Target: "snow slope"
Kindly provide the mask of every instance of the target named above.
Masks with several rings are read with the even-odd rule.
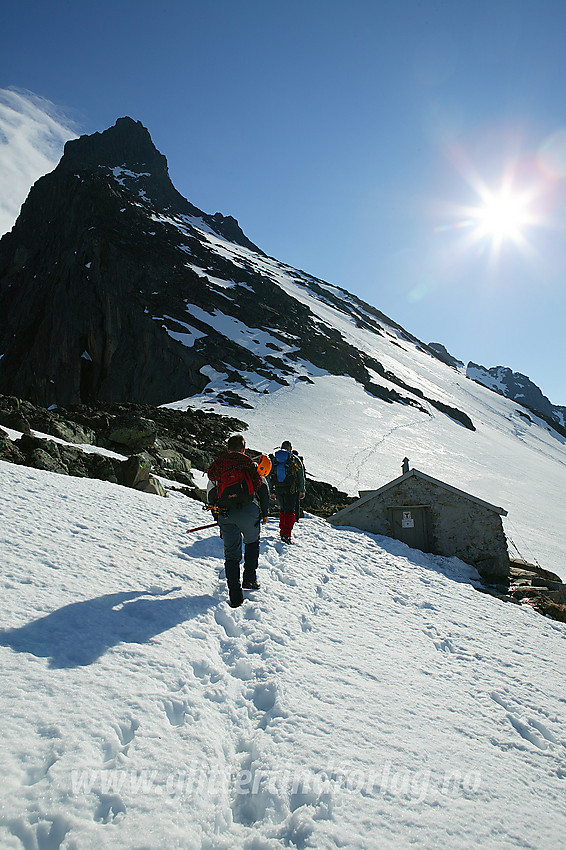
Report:
[[[144,850],[319,848],[555,848],[561,846],[566,826],[564,799],[566,776],[565,626],[546,619],[526,607],[506,605],[475,590],[475,572],[458,560],[422,554],[393,541],[307,518],[298,525],[296,545],[283,549],[270,522],[262,540],[259,576],[263,588],[235,611],[228,608],[221,570],[221,542],[213,529],[186,535],[186,528],[208,521],[200,505],[175,493],[164,499],[97,481],[69,478],[0,462],[2,579],[0,649],[2,749],[0,846],[16,850],[85,850],[117,847]]]
[[[219,412],[227,412],[218,396],[233,388],[251,409],[234,408],[229,411],[248,423],[247,444],[265,452],[289,438],[303,456],[309,473],[357,496],[358,490],[374,489],[401,475],[402,458],[408,456],[411,466],[509,511],[504,523],[512,557],[518,555],[566,578],[566,439],[517,402],[498,395],[432,356],[423,345],[390,320],[344,290],[220,237],[193,220],[194,233],[217,255],[234,266],[249,267],[309,309],[320,326],[338,331],[346,342],[382,365],[385,375],[369,370],[372,383],[386,390],[392,390],[419,406],[402,403],[389,403],[368,393],[362,384],[345,375],[330,375],[306,360],[297,360],[292,338],[279,356],[285,365],[284,386],[252,372],[219,371],[205,366],[201,371],[211,379],[202,395],[172,402],[171,407],[199,406]],[[185,312],[262,355],[268,335],[222,314],[210,313],[187,302]],[[437,408],[431,401],[465,413],[471,420],[476,430],[465,428],[458,420]],[[182,229],[174,217],[169,222]]]

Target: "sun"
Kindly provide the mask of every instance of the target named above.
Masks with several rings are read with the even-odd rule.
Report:
[[[482,201],[482,205],[470,211],[475,222],[477,231],[477,236],[490,238],[496,243],[501,243],[506,240],[511,240],[517,244],[523,240],[525,230],[532,222],[527,197],[510,191],[505,188],[496,193],[485,192]]]

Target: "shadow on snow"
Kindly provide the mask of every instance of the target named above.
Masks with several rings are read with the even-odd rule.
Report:
[[[171,593],[139,590],[109,594],[89,600],[70,604],[19,628],[0,631],[0,645],[10,647],[16,651],[50,659],[50,668],[70,668],[89,665],[97,660],[110,648],[120,643],[146,643],[152,638],[187,620],[195,617],[218,604],[218,600],[209,595],[165,599],[156,597]]]

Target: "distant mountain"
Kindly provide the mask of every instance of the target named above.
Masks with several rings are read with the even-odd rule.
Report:
[[[543,394],[539,387],[526,376],[503,366],[488,368],[469,361],[466,371],[467,377],[503,396],[513,400],[548,419],[558,423],[562,428],[566,428],[566,407],[552,404],[548,398]]]
[[[457,359],[440,343],[430,342],[427,347],[439,360],[460,371],[464,371],[467,377],[479,384],[493,391],[522,405],[540,416],[553,425],[557,424],[562,431],[566,426],[566,407],[552,404],[539,388],[529,377],[502,366],[487,368],[470,361],[464,370],[464,362]]]

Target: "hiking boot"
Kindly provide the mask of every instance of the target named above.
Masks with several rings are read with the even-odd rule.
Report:
[[[256,573],[258,565],[259,549],[259,540],[255,542],[246,544],[245,548],[244,565],[242,580],[242,588],[250,590],[259,589],[259,585],[255,586],[257,577]]]
[[[230,607],[235,608],[241,606],[244,600],[243,593],[241,587],[237,587],[229,590],[229,601]]]
[[[290,544],[292,543],[291,536],[281,535],[281,542],[285,543],[286,544]]]

